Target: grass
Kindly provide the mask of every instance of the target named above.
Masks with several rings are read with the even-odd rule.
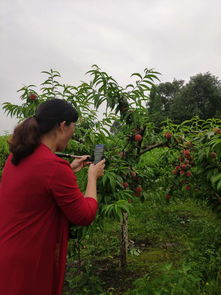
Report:
[[[220,247],[221,237],[221,221],[205,202],[188,198],[177,200],[166,201],[160,194],[151,194],[143,204],[138,201],[134,201],[134,209],[129,219],[129,243],[128,266],[122,270],[119,266],[119,241],[120,237],[119,224],[115,221],[106,220],[103,229],[99,230],[95,225],[82,242],[81,256],[82,260],[80,270],[76,264],[76,256],[69,257],[64,294],[87,295],[140,295],[144,294],[153,295],[166,295],[172,294],[176,295],[189,294],[221,295],[221,251]]]

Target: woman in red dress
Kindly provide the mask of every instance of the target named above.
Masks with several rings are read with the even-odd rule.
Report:
[[[66,146],[73,134],[75,123],[78,118],[77,111],[67,101],[59,99],[52,99],[42,103],[38,108],[36,115],[25,120],[15,128],[13,135],[9,143],[11,153],[4,166],[0,187],[0,294],[5,295],[61,295],[65,269],[69,223],[85,226],[90,224],[95,219],[97,207],[97,191],[96,187],[97,179],[104,174],[104,159],[95,165],[91,163],[88,170],[88,179],[86,193],[82,193],[77,184],[75,173],[85,165],[87,156],[74,160],[71,164],[55,155],[55,152],[62,151]]]

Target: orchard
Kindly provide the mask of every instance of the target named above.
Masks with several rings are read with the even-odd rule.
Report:
[[[60,73],[53,70],[43,72],[47,77],[38,91],[35,85],[24,86],[20,89],[21,105],[14,105],[8,102],[3,104],[4,111],[9,115],[14,116],[21,120],[34,114],[37,107],[41,102],[54,97],[68,100],[79,112],[80,116],[74,136],[65,152],[82,155],[87,154],[93,154],[94,146],[101,143],[105,145],[105,156],[106,160],[105,175],[99,180],[98,187],[99,209],[97,218],[92,226],[84,228],[71,226],[70,255],[77,257],[79,270],[81,266],[81,252],[85,237],[96,227],[101,227],[104,220],[118,220],[120,224],[121,238],[119,242],[120,264],[121,268],[127,267],[130,238],[128,234],[128,218],[138,203],[143,204],[148,201],[152,193],[161,194],[161,201],[158,205],[164,207],[185,198],[191,198],[206,201],[211,208],[219,215],[221,211],[221,120],[217,119],[200,120],[197,116],[180,124],[175,124],[169,120],[163,121],[160,129],[150,121],[146,105],[149,99],[149,92],[159,79],[159,73],[152,70],[145,69],[143,75],[136,73],[131,75],[132,82],[124,87],[120,86],[115,79],[95,65],[87,73],[90,78],[90,82],[83,82],[78,86],[66,85],[59,82]],[[85,168],[77,174],[79,185],[83,191],[87,185],[85,180],[87,172]],[[149,155],[155,151],[160,152],[156,167],[151,167],[147,165]],[[97,115],[103,111],[103,116],[100,121]]]

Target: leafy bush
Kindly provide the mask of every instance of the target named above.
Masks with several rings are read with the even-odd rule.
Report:
[[[6,136],[0,136],[0,178],[2,174],[2,170],[5,164],[5,162],[9,154],[9,147],[7,141],[9,137],[10,136],[4,135]]]
[[[156,279],[152,279],[149,274],[145,275],[142,279],[138,279],[135,284],[136,290],[126,293],[129,295],[172,295],[170,294],[177,295],[201,295],[200,286],[200,281],[201,279],[199,271],[195,269],[195,264],[186,264],[182,265],[179,269],[174,268],[172,263],[163,266],[161,270],[162,273],[159,276],[159,273]]]

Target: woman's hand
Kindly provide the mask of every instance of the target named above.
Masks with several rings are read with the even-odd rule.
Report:
[[[92,164],[89,166],[88,173],[88,181],[86,190],[85,195],[87,197],[91,197],[97,200],[97,178],[103,176],[104,172],[105,163],[105,159],[103,160],[102,160],[96,164]]]
[[[80,171],[82,168],[92,163],[89,161],[87,161],[87,158],[91,156],[89,155],[85,155],[81,157],[76,159],[70,164],[73,171],[76,172]]]
[[[105,159],[102,160],[96,164],[91,164],[88,171],[88,175],[89,179],[91,177],[96,179],[104,175],[105,161]]]

